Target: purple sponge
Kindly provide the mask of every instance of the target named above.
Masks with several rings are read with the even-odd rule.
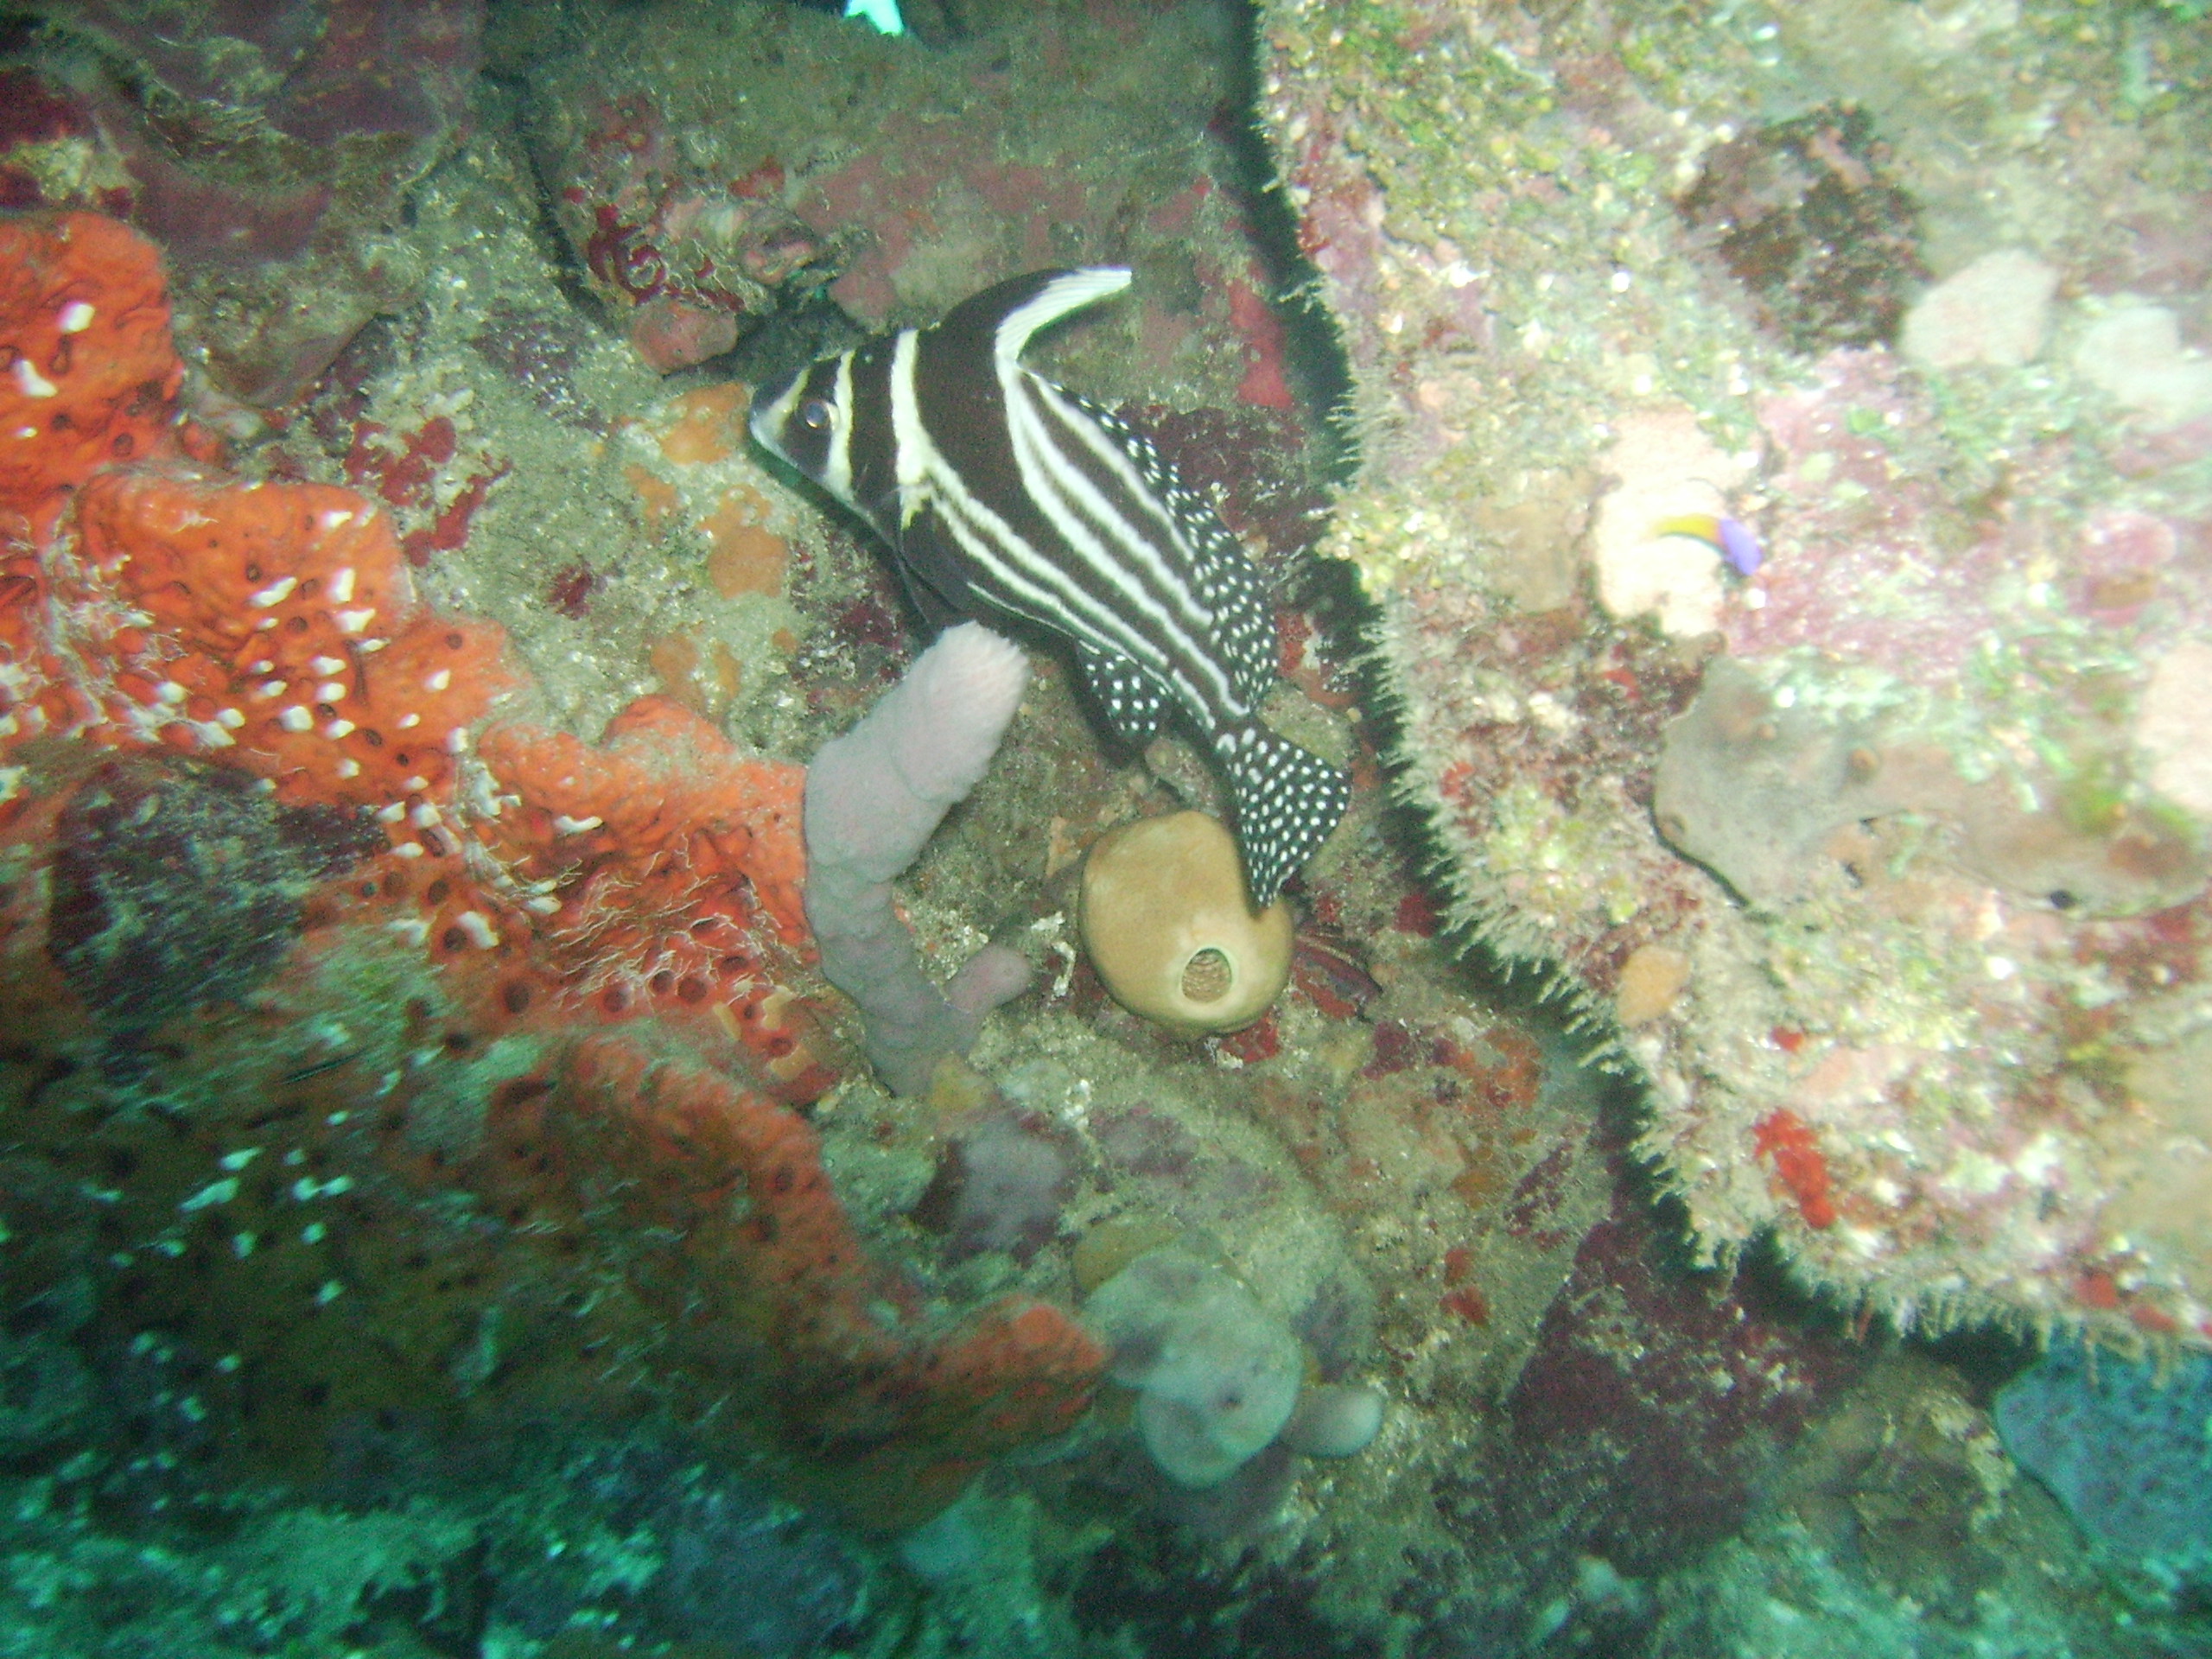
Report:
[[[963,966],[941,994],[922,971],[914,940],[893,911],[891,882],[913,862],[943,817],[983,777],[1027,685],[1028,664],[1018,646],[972,622],[949,629],[913,663],[905,677],[850,731],[824,745],[809,769],[804,799],[804,829],[808,860],[804,906],[826,977],[858,1005],[864,1018],[867,1055],[887,1088],[898,1095],[924,1095],[942,1058],[966,1055],[987,1013],[1027,987],[1029,965],[1012,950],[988,945]]]

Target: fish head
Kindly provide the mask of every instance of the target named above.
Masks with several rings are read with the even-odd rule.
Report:
[[[847,506],[860,511],[850,490],[849,441],[852,425],[851,353],[812,362],[782,380],[768,382],[755,390],[748,427],[754,440],[765,449],[829,491]]]
[[[763,384],[755,392],[748,429],[760,447],[813,481],[894,547],[899,544],[903,508],[883,366],[907,335],[880,337],[839,355],[817,360],[783,379]]]

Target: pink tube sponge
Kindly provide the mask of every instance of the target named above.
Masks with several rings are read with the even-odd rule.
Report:
[[[1027,988],[1028,967],[1013,950],[988,945],[962,968],[942,995],[923,972],[913,939],[893,908],[891,881],[915,861],[944,814],[981,781],[1026,687],[1029,668],[1019,647],[975,623],[947,630],[853,730],[823,746],[809,769],[803,809],[809,868],[804,908],[818,945],[823,975],[859,1006],[866,1021],[866,1052],[887,1087],[901,1096],[925,1094],[939,1059],[965,1054],[988,1010]]]

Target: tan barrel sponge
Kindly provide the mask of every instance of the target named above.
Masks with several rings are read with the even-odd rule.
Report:
[[[1222,824],[1203,813],[1187,810],[1122,826],[1096,842],[1085,860],[1081,893],[1081,933],[1092,963],[1111,995],[1128,1010],[1172,1030],[1194,1035],[1236,1030],[1259,1019],[1288,981],[1294,931],[1287,906],[1280,901],[1256,913],[1251,908],[1236,842]]]

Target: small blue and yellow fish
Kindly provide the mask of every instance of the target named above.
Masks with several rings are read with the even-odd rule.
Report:
[[[1349,784],[1339,770],[1260,724],[1255,709],[1275,680],[1276,640],[1270,608],[1252,563],[1205,499],[1180,481],[1147,441],[1107,412],[1027,369],[1019,358],[1035,333],[1073,311],[1121,292],[1131,280],[1126,268],[1033,272],[970,297],[934,326],[880,337],[759,391],[750,426],[755,439],[866,521],[890,547],[911,597],[932,627],[969,615],[1020,618],[1071,640],[1083,673],[1116,733],[1135,747],[1150,739],[1171,704],[1209,745],[1229,779],[1250,895],[1262,907],[1336,827],[1349,804]]]
[[[1680,536],[1702,542],[1715,550],[1738,576],[1748,578],[1760,569],[1764,561],[1764,551],[1756,534],[1747,526],[1731,517],[1703,513],[1672,517],[1654,526],[1654,536]]]

